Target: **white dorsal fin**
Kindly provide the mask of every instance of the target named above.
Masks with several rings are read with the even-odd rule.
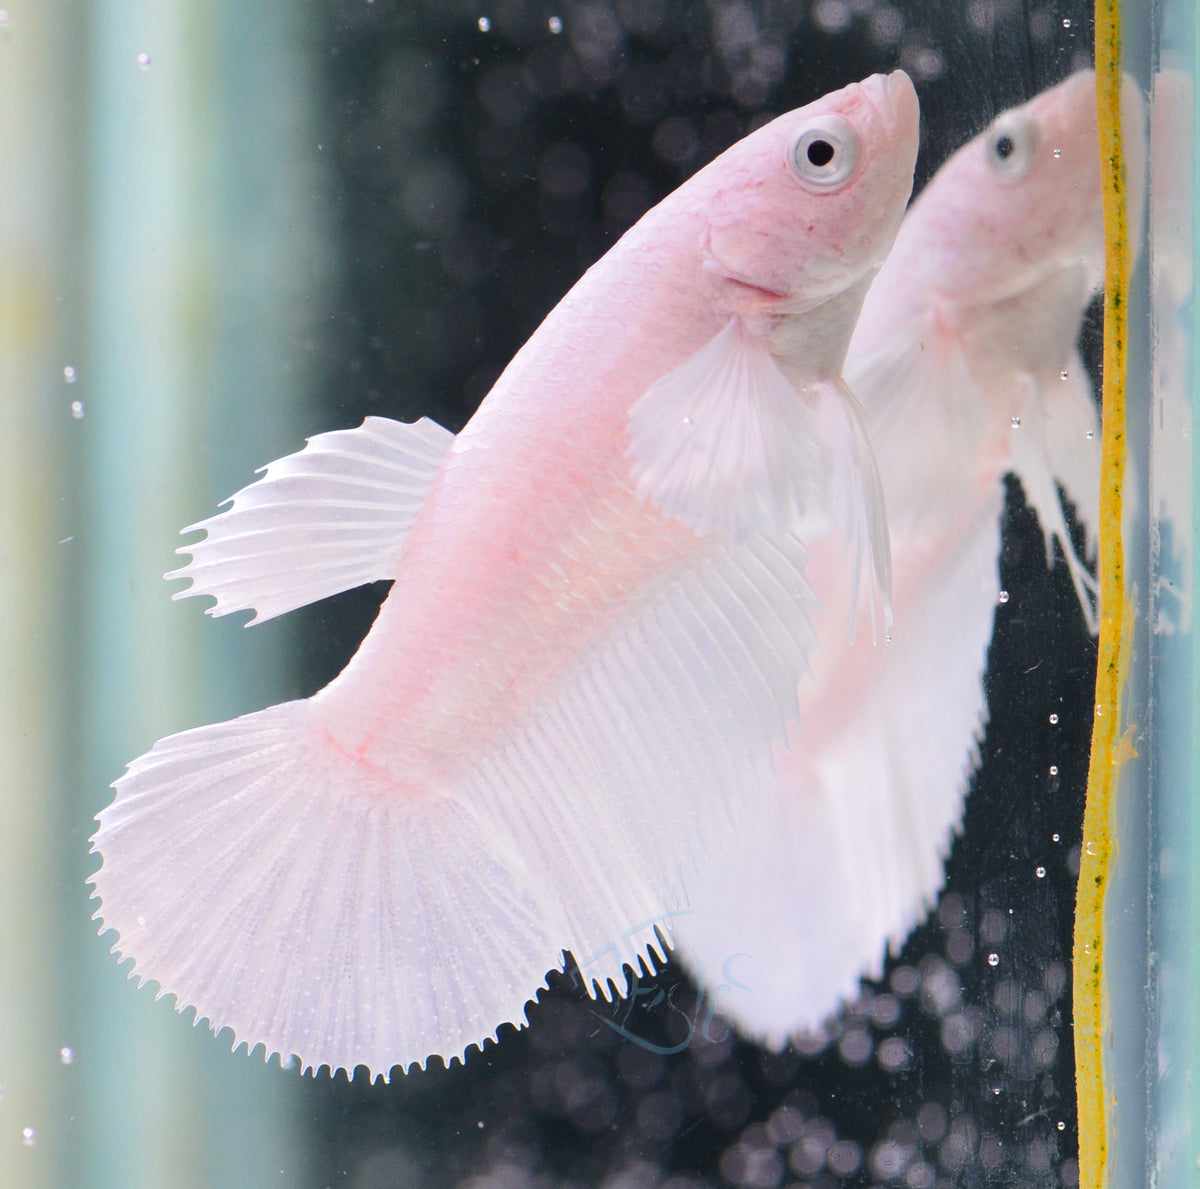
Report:
[[[115,951],[134,958],[133,976],[150,980],[249,1047],[298,1056],[306,1067],[367,1068],[373,1077],[438,1054],[450,1061],[494,1034],[503,1022],[524,1023],[524,1008],[567,948],[577,956],[589,994],[610,996],[626,986],[622,968],[660,957],[666,920],[680,902],[684,870],[723,839],[734,805],[796,710],[796,689],[815,644],[810,622],[816,603],[804,573],[808,552],[795,534],[773,533],[714,554],[634,606],[630,620],[575,657],[521,716],[477,754],[457,756],[442,787],[404,788],[332,738],[321,699],[291,703],[166,738],[129,766],[93,840],[104,861],[93,877],[104,927],[119,931]]]
[[[167,579],[190,578],[193,585],[172,595],[174,599],[211,594],[217,602],[206,611],[215,617],[250,608],[257,613],[248,623],[257,623],[356,586],[392,577],[391,568],[401,543],[417,515],[454,436],[426,417],[412,424],[369,416],[359,428],[325,433],[311,438],[304,449],[267,465],[264,477],[229,498],[230,509],[181,531],[206,530],[207,538],[176,550],[193,558],[188,564],[166,574]]]
[[[820,464],[814,417],[790,381],[783,375],[769,349],[736,318],[706,345],[650,387],[629,412],[631,470],[639,495],[702,535],[712,533],[743,542],[769,526],[793,526],[811,501]]]

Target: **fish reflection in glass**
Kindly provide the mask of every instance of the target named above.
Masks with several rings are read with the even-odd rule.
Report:
[[[841,366],[864,292],[892,243],[910,192],[917,146],[918,100],[900,71],[855,85],[781,117],[739,142],[643,218],[552,311],[457,438],[427,420],[411,425],[371,417],[361,428],[322,435],[234,497],[177,574],[216,599],[215,614],[253,608],[256,622],[366,581],[394,579],[374,627],[343,673],[313,697],[165,738],[129,766],[96,832],[98,917],[137,976],[247,1044],[333,1070],[364,1065],[372,1076],[480,1046],[505,1022],[524,1024],[524,1008],[567,949],[586,958],[589,993],[609,996],[625,987],[623,969],[662,955],[655,921],[680,904],[683,870],[727,834],[730,812],[796,711],[795,691],[814,645],[807,543],[833,523],[850,550],[847,579],[873,613],[887,601],[889,553],[877,472]]]
[[[999,558],[1006,472],[1016,475],[1044,533],[1047,564],[1064,559],[1089,629],[1097,630],[1096,583],[1086,563],[1095,553],[1098,529],[1100,432],[1091,384],[1076,344],[1087,305],[1103,287],[1104,250],[1094,73],[1086,70],[1001,116],[949,159],[914,202],[888,260],[871,287],[852,340],[845,373],[863,402],[885,492],[894,556],[892,637],[885,648],[850,647],[835,629],[852,607],[835,540],[815,541],[808,573],[820,604],[812,680],[800,685],[800,728],[776,754],[776,779],[755,788],[729,843],[687,881],[690,908],[673,923],[678,952],[704,983],[722,983],[722,1010],[745,1035],[776,1048],[819,1025],[868,978],[879,978],[887,949],[897,950],[936,898],[987,718],[983,677],[999,590]],[[1123,94],[1134,227],[1138,221],[1142,103],[1128,79]],[[1083,527],[1085,558],[1073,544],[1060,488]]]

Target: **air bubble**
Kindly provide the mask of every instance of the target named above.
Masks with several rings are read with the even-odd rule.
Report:
[[[548,20],[548,27],[550,32],[555,35],[563,33],[563,23],[561,18],[557,16],[551,16]]]
[[[1097,703],[1095,709],[1095,713],[1097,717],[1101,717],[1104,711],[1103,704]]]
[[[998,595],[998,601],[1002,604],[1007,604],[1009,600],[1010,596],[1009,592],[1006,590],[1001,590]]]
[[[71,1065],[74,1061],[74,1053],[72,1048],[68,1046],[63,1046],[59,1052],[59,1056],[60,1060],[63,1065]]]
[[[1086,431],[1086,438],[1091,441],[1094,437],[1094,431],[1090,429]]]
[[[1011,427],[1014,429],[1020,428],[1021,423],[1021,419],[1018,415],[1011,418]]]
[[[1069,379],[1069,370],[1064,369],[1060,371],[1060,379],[1065,381]]]
[[[1035,870],[1035,876],[1039,879],[1044,879],[1047,873],[1046,868],[1042,866],[1038,866]]]
[[[26,1126],[22,1130],[21,1134],[23,1143],[27,1146],[34,1146],[36,1142],[36,1132],[34,1128],[30,1126]]]
[[[1058,766],[1052,764],[1049,768],[1049,774],[1052,776],[1057,776],[1059,772]]]
[[[1056,843],[1060,842],[1061,838],[1060,833],[1053,833],[1052,836],[1052,841]]]
[[[998,966],[1000,961],[999,954],[995,952],[988,953],[987,959],[988,965],[994,968]]]
[[[1057,1124],[1057,1129],[1060,1131],[1064,1131],[1066,1127],[1065,1121],[1060,1120]]]
[[[77,420],[83,419],[86,413],[85,403],[79,399],[71,402],[70,407],[70,411],[73,418]]]
[[[1053,150],[1053,157],[1056,159],[1061,159],[1062,155],[1062,150],[1058,148]],[[1066,374],[1065,371],[1063,374],[1065,379]]]
[[[148,70],[151,65],[151,56],[145,51],[138,53],[136,61],[140,70]]]
[[[1051,713],[1049,716],[1049,723],[1052,725],[1056,725],[1059,721],[1059,715],[1056,713]]]
[[[77,372],[74,366],[68,365],[63,368],[63,377],[65,382],[69,384],[75,383],[77,379]]]
[[[0,9],[0,31],[7,32],[10,24],[10,12],[6,9]]]
[[[1071,18],[1064,18],[1062,22],[1062,27],[1065,29],[1070,29],[1072,25]]]
[[[477,25],[480,32],[486,33],[490,31],[490,20],[486,17],[480,17],[477,22]]]

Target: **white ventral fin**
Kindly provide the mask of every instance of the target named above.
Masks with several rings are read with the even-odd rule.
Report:
[[[891,548],[883,488],[865,425],[863,408],[845,381],[838,378],[805,387],[806,394],[815,404],[819,438],[823,448],[822,467],[823,499],[848,550],[852,572],[850,639],[854,638],[861,596],[865,585],[873,632],[879,610],[883,613],[885,630],[891,627]]]
[[[190,578],[193,585],[172,595],[175,599],[210,594],[217,600],[207,613],[216,617],[247,609],[257,612],[249,623],[258,623],[356,586],[390,577],[397,549],[416,518],[454,436],[427,417],[411,424],[369,416],[359,428],[325,433],[309,439],[305,449],[267,465],[264,477],[230,497],[228,510],[184,529],[184,533],[205,529],[207,537],[176,552],[191,555],[192,562],[165,575],[167,579]]]
[[[632,475],[639,495],[701,535],[713,533],[743,542],[770,526],[792,527],[809,504],[820,462],[814,417],[791,382],[784,376],[766,345],[747,331],[735,317],[726,328],[682,364],[651,385],[630,411]]]

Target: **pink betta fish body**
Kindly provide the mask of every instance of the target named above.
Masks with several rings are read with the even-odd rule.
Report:
[[[524,1016],[524,1006],[570,949],[593,995],[624,987],[623,967],[660,952],[663,919],[679,903],[683,867],[711,847],[795,709],[795,690],[813,646],[805,537],[833,519],[854,549],[853,572],[887,595],[889,554],[875,467],[841,366],[864,291],[891,246],[910,189],[917,142],[917,98],[906,75],[872,78],[779,118],[731,148],[645,216],[566,296],[515,358],[457,439],[427,420],[410,425],[370,417],[359,429],[325,434],[271,467],[188,547],[189,594],[215,595],[214,615],[254,608],[258,621],[369,580],[394,580],[374,627],[346,669],[316,696],[169,737],[130,765],[96,833],[98,914],[136,974],[252,1047],[298,1056],[306,1067],[367,1068],[372,1077],[438,1055],[450,1061]]]
[[[1006,472],[1017,475],[1046,536],[1048,564],[1056,542],[1069,568],[1086,621],[1095,631],[1094,580],[1070,539],[1059,486],[1073,502],[1091,551],[1097,532],[1100,437],[1096,404],[1076,345],[1084,311],[1103,283],[1104,252],[1094,74],[1083,71],[1001,117],[949,159],[914,203],[864,303],[846,363],[846,377],[862,400],[884,490],[893,549],[893,625],[887,646],[850,645],[836,629],[854,609],[837,539],[813,538],[809,574],[821,609],[813,616],[820,647],[800,688],[800,736],[776,751],[776,778],[754,789],[729,844],[686,880],[689,908],[674,918],[676,949],[709,988],[724,987],[720,1007],[745,1035],[775,1047],[820,1024],[869,977],[879,977],[888,945],[897,949],[936,896],[987,714],[983,676],[999,588],[998,568]],[[1127,85],[1131,194],[1138,190],[1138,95]]]

